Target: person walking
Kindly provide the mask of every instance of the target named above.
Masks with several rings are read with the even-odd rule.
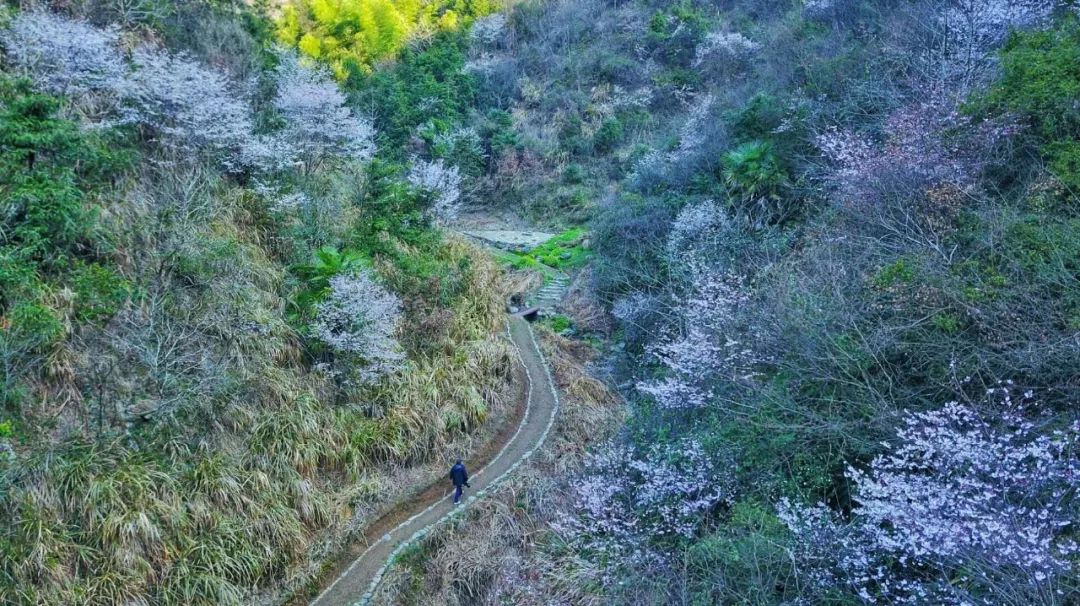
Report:
[[[461,459],[458,459],[450,471],[449,476],[455,488],[454,496],[453,500],[454,504],[458,504],[462,495],[463,487],[470,487],[468,480],[468,473]]]

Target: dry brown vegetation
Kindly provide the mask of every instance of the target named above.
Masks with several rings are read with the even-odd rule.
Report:
[[[374,604],[522,604],[591,603],[567,573],[567,561],[545,551],[559,542],[551,527],[557,513],[565,507],[565,482],[570,473],[579,468],[585,451],[609,438],[622,422],[623,410],[616,395],[588,370],[598,355],[589,345],[542,331],[540,343],[546,358],[550,361],[561,402],[560,412],[548,441],[529,462],[486,497],[471,505],[469,513],[441,526],[401,554],[379,588]]]

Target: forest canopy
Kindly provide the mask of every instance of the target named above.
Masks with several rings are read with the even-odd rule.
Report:
[[[358,71],[368,73],[378,61],[393,57],[413,38],[426,36],[440,30],[456,30],[473,18],[492,13],[496,8],[496,0],[291,0],[283,9],[276,22],[278,41],[285,45],[297,48],[302,54],[329,64],[337,77],[342,80],[348,73]]]

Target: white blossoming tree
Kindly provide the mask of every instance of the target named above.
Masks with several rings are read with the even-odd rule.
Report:
[[[951,402],[939,410],[908,415],[892,450],[874,459],[866,470],[849,469],[855,506],[847,523],[825,506],[798,506],[785,501],[779,507],[780,516],[797,539],[802,572],[823,591],[848,586],[867,603],[908,604],[968,604],[1005,586],[1020,594],[1005,598],[1010,603],[1058,603],[1056,581],[1076,573],[1075,560],[1079,548],[1072,537],[1077,510],[1077,486],[1080,479],[1080,422],[1054,431],[1041,431],[1009,401],[1006,391],[1004,411],[994,416],[983,415],[966,405]]]
[[[470,36],[473,41],[485,46],[492,46],[501,40],[506,34],[508,28],[506,15],[501,12],[496,12],[478,18],[474,21],[470,30]]]
[[[235,94],[227,77],[219,71],[210,68],[185,55],[174,55],[159,49],[142,47],[134,51],[132,58],[134,68],[128,77],[124,91],[125,106],[124,111],[128,121],[134,122],[160,134],[163,143],[187,150],[206,148],[222,150],[238,150],[251,134],[252,124],[250,108],[244,100]]]
[[[750,302],[750,293],[744,278],[709,258],[717,239],[729,234],[733,223],[725,211],[711,200],[686,206],[674,222],[667,243],[666,257],[669,270],[685,285],[676,287],[669,297],[672,302],[667,326],[647,348],[647,352],[663,371],[660,378],[639,382],[636,388],[665,409],[699,408],[709,405],[717,396],[716,387],[752,383],[756,375],[755,368],[767,359],[750,344],[755,335],[744,323],[745,311]]]
[[[354,115],[346,105],[346,99],[326,71],[303,63],[294,52],[280,51],[274,107],[285,121],[281,130],[270,135],[252,136],[252,115],[247,102],[226,75],[183,54],[175,54],[150,45],[141,45],[128,54],[122,50],[119,31],[102,28],[43,11],[19,13],[0,37],[4,49],[14,64],[46,91],[71,96],[85,106],[88,95],[98,102],[99,122],[136,124],[163,146],[189,151],[204,149],[230,152],[225,160],[232,166],[272,172],[301,164],[311,167],[332,158],[366,160],[374,153],[374,131],[370,121]]]
[[[36,10],[23,12],[12,19],[7,30],[0,33],[0,41],[7,56],[13,64],[34,77],[37,85],[51,93],[74,96],[96,93],[115,93],[122,89],[129,69],[118,49],[120,34],[116,29],[101,29],[82,21],[64,18],[45,11]]]
[[[315,166],[332,158],[345,158],[362,161],[370,158],[374,152],[374,130],[370,122],[353,114],[347,106],[345,97],[326,70],[303,61],[292,51],[280,50],[278,54],[277,87],[273,105],[286,123],[278,133],[258,138],[248,153],[264,168],[278,169],[301,162],[306,166]]]
[[[738,32],[713,31],[706,35],[695,51],[694,67],[699,67],[706,62],[736,62],[744,60],[754,54],[761,47],[757,43]]]
[[[919,58],[911,61],[916,71],[921,72],[919,79],[942,81],[964,94],[993,76],[997,59],[996,50],[1012,30],[1020,28],[1037,27],[1047,22],[1057,8],[1069,3],[1057,0],[942,0],[920,4],[923,13],[914,20],[918,25],[912,30],[905,30],[896,33],[901,53],[910,54],[912,44],[918,48]]]
[[[249,106],[236,93],[225,75],[184,55],[176,55],[149,45],[138,46],[130,54],[130,60],[120,47],[121,37],[116,29],[104,29],[44,11],[22,12],[12,19],[9,28],[0,35],[5,51],[17,67],[32,77],[37,85],[47,91],[72,97],[83,108],[93,105],[94,120],[105,125],[120,123],[136,124],[163,146],[190,151],[201,149],[236,150],[250,134],[252,125]]]
[[[454,218],[460,206],[462,177],[457,167],[446,164],[441,158],[430,162],[414,157],[407,177],[408,181],[415,187],[433,196],[434,200],[431,211],[437,218],[445,220]]]
[[[733,483],[723,471],[722,464],[706,454],[699,443],[689,438],[673,443],[658,444],[639,454],[628,446],[610,445],[590,457],[586,464],[586,472],[573,481],[572,496],[575,510],[561,519],[555,528],[577,549],[615,568],[646,570],[667,565],[664,550],[650,545],[658,541],[686,539],[694,536],[705,515],[716,507],[732,499]],[[602,573],[600,581],[614,581],[619,577],[612,570]]]
[[[362,383],[369,383],[400,368],[405,357],[395,336],[401,317],[401,301],[381,286],[364,270],[351,275],[338,275],[330,280],[330,292],[326,299],[317,305],[313,329],[315,336],[337,354],[344,373]]]

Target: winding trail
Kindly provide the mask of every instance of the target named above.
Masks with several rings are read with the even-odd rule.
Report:
[[[519,412],[520,421],[511,435],[501,443],[501,448],[480,470],[470,474],[471,488],[460,505],[453,506],[448,479],[433,485],[411,502],[390,512],[371,525],[366,535],[367,547],[341,571],[337,577],[311,602],[312,606],[366,606],[370,602],[375,589],[397,554],[439,524],[460,513],[489,489],[517,468],[541,446],[549,433],[559,408],[558,397],[547,365],[541,353],[530,325],[519,316],[513,315],[508,318],[508,334],[518,353],[525,377],[524,410]]]

